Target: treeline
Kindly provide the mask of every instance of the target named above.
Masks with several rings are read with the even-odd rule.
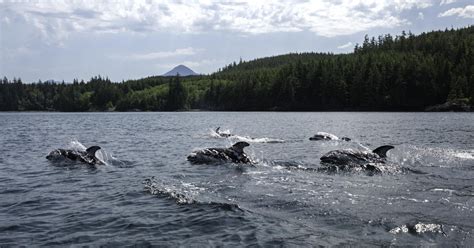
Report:
[[[424,33],[417,36],[406,32],[394,37],[387,35],[370,38],[366,36],[362,44],[357,44],[352,54],[307,53],[283,55],[229,64],[212,75],[189,77],[153,77],[117,83],[113,83],[107,78],[95,77],[86,82],[75,80],[71,84],[46,82],[23,84],[20,79],[9,80],[4,78],[0,85],[0,110],[6,111],[29,110],[68,111],[102,111],[106,110],[125,111],[135,110],[164,111],[195,109],[220,110],[383,110],[391,111],[404,110],[424,110],[426,107],[451,101],[461,101],[474,105],[474,25],[466,28]]]
[[[216,77],[231,80],[236,84],[217,88],[212,98],[223,96],[226,102],[212,105],[219,109],[243,109],[252,110],[256,106],[262,109],[289,110],[422,110],[429,106],[459,99],[473,103],[474,97],[474,26],[466,28],[425,33],[417,36],[404,33],[395,37],[388,35],[370,38],[366,36],[362,45],[357,44],[353,53],[342,55],[307,53],[298,56],[294,54],[260,59],[244,63],[226,66]],[[279,63],[287,56],[288,64]],[[228,94],[222,92],[233,92]]]

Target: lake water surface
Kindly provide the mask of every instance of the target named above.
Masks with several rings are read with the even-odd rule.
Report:
[[[473,246],[474,239],[474,113],[361,113],[177,112],[171,113],[0,113],[0,246],[63,246],[76,245],[107,246],[126,245],[149,246],[286,246],[347,245],[374,246],[387,245],[404,246],[408,245]],[[371,149],[388,144],[396,147],[387,153],[390,163],[409,170],[394,171],[372,176],[364,173],[343,173],[329,174],[306,169],[318,169],[320,157],[328,151],[339,149]],[[246,152],[258,162],[254,167],[232,164],[192,165],[185,159],[193,150],[208,147],[227,147],[240,139],[249,142]],[[78,148],[101,145],[100,155],[108,164],[96,168],[76,163],[52,163],[44,157],[55,148]],[[337,141],[308,141],[309,137],[320,131],[353,138],[351,142]],[[237,135],[231,138],[216,137],[212,130],[219,126]]]

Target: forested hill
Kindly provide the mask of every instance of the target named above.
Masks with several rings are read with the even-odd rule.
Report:
[[[0,110],[45,110],[72,111],[115,110],[119,111],[138,110],[148,110],[152,111],[198,109],[217,110],[367,110],[399,111],[404,110],[421,111],[431,106],[448,102],[464,108],[474,104],[474,25],[461,29],[430,32],[417,35],[403,33],[395,36],[387,35],[370,38],[366,36],[361,45],[356,45],[353,53],[348,54],[308,53],[283,55],[233,63],[208,76],[175,77],[171,78],[153,77],[119,83],[114,83],[106,78],[94,77],[86,83],[75,80],[72,84],[42,83],[24,84],[18,79],[9,80],[4,78],[0,86]]]
[[[455,55],[459,48],[457,44],[464,46],[463,50],[470,44],[468,36],[472,35],[474,26],[467,28],[456,30],[435,31],[421,34],[416,36],[409,32],[408,34],[405,32],[395,37],[389,34],[382,36],[370,38],[366,35],[362,44],[357,44],[353,52],[381,51],[388,51],[388,50],[401,52],[414,51],[430,54],[437,54],[449,57]],[[319,53],[311,52],[309,53],[293,53],[269,57],[259,58],[250,61],[237,63],[235,62],[224,67],[219,72],[224,72],[244,70],[249,70],[279,67],[293,62],[300,61],[305,63],[335,56],[331,53]],[[459,39],[464,39],[464,42],[459,42]]]

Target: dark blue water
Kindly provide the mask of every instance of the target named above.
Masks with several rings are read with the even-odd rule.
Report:
[[[391,245],[400,246],[413,245],[470,246],[474,241],[474,114],[468,113],[226,113],[187,112],[175,113],[0,113],[0,246],[32,245],[39,246],[99,245],[216,246],[274,246],[354,245],[369,246]],[[301,168],[319,168],[319,157],[330,150],[351,148],[362,150],[387,144],[396,146],[388,154],[389,162],[410,170],[394,171],[372,176],[362,173],[345,173],[329,174]],[[251,141],[247,153],[258,162],[255,167],[239,166],[233,164],[191,165],[185,158],[194,149],[209,147],[227,147],[239,139]],[[76,147],[98,145],[103,148],[100,155],[108,164],[97,168],[74,163],[52,163],[44,158],[54,148]],[[324,142],[308,141],[318,130],[352,138],[353,142],[334,141]],[[215,137],[211,130],[218,126],[240,136],[229,139]]]

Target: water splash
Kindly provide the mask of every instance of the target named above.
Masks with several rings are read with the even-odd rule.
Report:
[[[463,159],[470,160],[474,159],[474,152],[470,151],[472,152],[460,152],[454,153],[454,155],[452,156]]]
[[[68,149],[79,151],[85,151],[87,148],[80,142],[76,139],[74,139],[70,141],[68,145]]]
[[[232,134],[230,130],[228,129],[223,130],[219,130],[219,133],[212,129],[209,130],[209,135],[213,138],[217,138],[224,139],[229,138],[231,141],[236,142],[241,141],[251,143],[284,143],[285,141],[286,140],[271,138],[266,137],[258,138],[254,138],[247,136],[243,136]]]
[[[468,165],[465,163],[474,160],[474,150],[460,150],[443,148],[435,147],[421,147],[413,145],[403,145],[398,147],[393,151],[389,155],[394,162],[398,163],[404,166],[417,166],[440,167],[462,167]]]
[[[231,136],[230,139],[238,141],[241,141],[251,143],[284,143],[285,141],[286,140],[270,138],[266,137],[260,138],[252,138],[247,136],[243,136],[235,135],[233,136]]]
[[[418,234],[429,233],[437,233],[441,234],[446,235],[441,224],[428,224],[419,222],[414,225],[410,224],[404,225],[391,229],[389,232],[393,234],[406,233]]]
[[[228,129],[219,129],[219,133],[218,134],[217,129],[209,129],[209,135],[214,138],[228,138],[225,136],[232,136],[231,131]],[[224,134],[224,136],[220,135],[223,134]]]
[[[96,152],[95,155],[98,159],[106,165],[108,165],[113,164],[118,162],[120,165],[120,161],[114,157],[111,153],[107,152],[104,148],[102,148]],[[87,147],[79,141],[76,139],[70,140],[67,146],[67,149],[78,151],[86,151]]]

